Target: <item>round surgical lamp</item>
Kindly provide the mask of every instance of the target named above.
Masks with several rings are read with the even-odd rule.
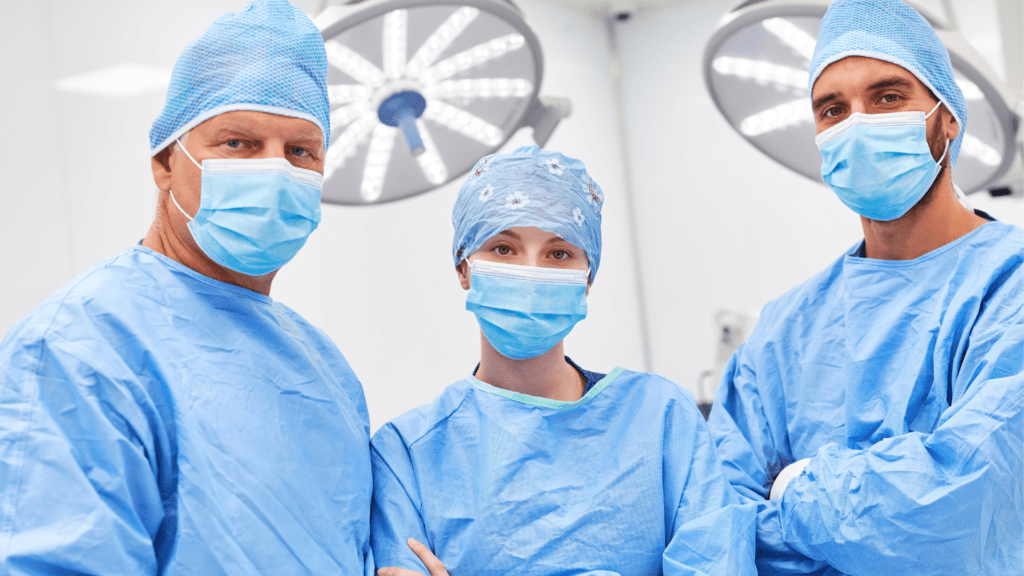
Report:
[[[704,55],[705,81],[718,108],[735,130],[757,148],[778,162],[811,179],[822,183],[820,172],[821,158],[814,141],[815,125],[808,91],[809,69],[820,22],[830,4],[828,0],[755,0],[746,2],[722,18],[711,38]],[[1016,133],[1019,119],[1010,106],[1002,84],[982,58],[957,31],[949,29],[930,15],[919,10],[935,29],[949,51],[955,78],[965,96],[968,112],[967,128],[954,174],[957,185],[967,193],[988,188],[1009,170],[1017,154]]]
[[[535,141],[542,146],[561,119],[568,116],[570,105],[566,99],[538,97],[544,66],[539,42],[517,7],[507,0],[457,0],[454,4],[433,0],[368,0],[325,9],[315,20],[324,38],[329,67],[328,87],[331,110],[331,144],[325,157],[323,202],[362,205],[394,201],[433,190],[470,170],[481,157],[496,152],[520,127],[533,126]]]

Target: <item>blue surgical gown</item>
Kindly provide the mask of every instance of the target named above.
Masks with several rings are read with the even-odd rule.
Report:
[[[657,376],[618,369],[602,378],[579,402],[561,402],[505,391],[470,377],[447,388],[438,399],[383,426],[373,438],[370,450],[375,474],[370,538],[378,567],[395,566],[428,573],[405,543],[413,537],[431,548],[453,576],[520,575],[754,575],[754,505],[741,505],[724,477],[707,427],[688,392]]]
[[[362,574],[369,563],[369,509],[372,489],[367,411],[360,383],[330,339],[291,310],[263,295],[207,278],[147,248],[139,246],[94,266],[50,297],[11,330],[0,346],[0,574]]]
[[[844,256],[820,274],[766,306],[747,343],[734,354],[724,374],[709,421],[728,478],[744,500],[758,503],[758,562],[761,573],[880,574],[1021,574],[1024,567],[1024,472],[1022,465],[1024,422],[1024,311],[1024,230],[993,221],[947,245],[907,262]],[[788,463],[809,457],[807,470],[787,485],[780,504],[765,501],[773,476]]]

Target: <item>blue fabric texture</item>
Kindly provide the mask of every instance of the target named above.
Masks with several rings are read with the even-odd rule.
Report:
[[[816,140],[822,158],[821,173],[823,179],[846,206],[861,216],[878,221],[890,221],[902,217],[930,190],[943,165],[946,149],[937,161],[930,150],[927,134],[927,115],[920,111],[880,114],[854,113],[840,123],[818,134]],[[941,104],[936,104],[929,114],[933,114]]]
[[[956,119],[960,129],[959,136],[950,143],[949,154],[951,167],[956,164],[967,125],[967,106],[961,90],[954,80],[952,67],[947,49],[930,24],[915,10],[900,0],[834,0],[820,23],[817,43],[810,67],[809,91],[812,95],[815,82],[828,65],[849,56],[864,56],[886,61],[900,66],[912,73],[940,99]]]
[[[262,158],[258,159],[205,159],[199,168],[202,172],[200,208],[194,217],[190,216],[174,201],[180,212],[189,219],[188,228],[200,249],[215,262],[234,271],[253,276],[266,274],[280,268],[292,259],[304,245],[321,220],[322,175],[316,172],[295,167],[283,158]]]
[[[466,309],[474,313],[486,339],[499,353],[511,359],[519,360],[541,356],[565,338],[578,322],[586,317],[588,308],[586,299],[587,275],[586,270],[571,270],[513,265],[476,259],[472,267],[470,288],[467,294]]]
[[[163,111],[150,130],[151,155],[155,155],[193,127],[212,117],[229,111],[244,110],[266,112],[305,119],[315,124],[323,131],[326,147],[330,136],[329,106],[327,90],[327,60],[323,39],[318,29],[300,10],[284,0],[256,0],[237,13],[226,13],[212,23],[203,36],[188,45],[175,64]]]
[[[599,373],[583,369],[567,356],[566,355],[565,360],[569,364],[583,376],[586,381],[584,394],[588,392],[602,379],[607,376],[607,374]]]
[[[583,162],[552,151],[544,151],[535,146],[520,148],[509,154],[487,156],[479,161],[459,191],[452,217],[454,229],[453,258],[456,266],[477,250],[491,237],[512,227],[535,227],[554,234],[587,252],[590,265],[592,283],[599,267],[601,254],[601,211],[604,200],[603,191],[587,172]]]
[[[12,329],[0,346],[0,569],[3,574],[372,574],[372,559],[368,545],[371,486],[368,416],[360,383],[329,338],[285,306],[252,291],[212,280],[139,245],[96,265],[50,297]]]
[[[383,426],[374,436],[371,447],[375,483],[371,520],[372,544],[378,567],[395,566],[428,573],[405,543],[411,536],[430,547],[453,575],[683,575],[754,575],[754,505],[737,505],[737,497],[725,479],[708,430],[689,393],[661,377],[616,368],[577,402],[561,402],[504,391],[470,377],[449,387],[433,403],[410,412]]]
[[[743,500],[758,504],[758,562],[762,574],[1019,574],[1024,562],[1024,357],[1024,230],[992,221],[953,242],[911,261],[887,261],[847,255],[807,282],[767,305],[748,341],[733,356],[725,371],[708,421],[727,475]],[[775,475],[785,464],[809,457],[804,473],[790,481],[778,503],[765,501]]]

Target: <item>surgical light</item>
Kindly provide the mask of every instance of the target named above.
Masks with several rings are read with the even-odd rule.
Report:
[[[737,132],[768,156],[797,172],[819,182],[821,159],[814,142],[815,126],[807,90],[810,61],[813,55],[819,23],[830,4],[829,0],[751,0],[723,16],[709,42],[704,57],[705,81],[718,108]],[[1019,119],[1010,104],[1003,84],[981,57],[956,30],[950,29],[926,12],[918,10],[929,20],[949,50],[956,80],[963,91],[968,107],[968,123],[955,173],[956,184],[968,194],[997,184],[1012,166],[1018,153],[1015,138]]]
[[[325,158],[323,201],[340,204],[368,204],[392,201],[427,192],[467,172],[483,156],[495,152],[522,126],[533,126],[535,141],[542,147],[556,126],[571,111],[568,100],[537,96],[544,68],[539,42],[516,6],[507,0],[459,0],[454,5],[431,0],[367,0],[328,8],[315,19],[325,40],[329,66],[328,89],[331,106],[332,143]]]

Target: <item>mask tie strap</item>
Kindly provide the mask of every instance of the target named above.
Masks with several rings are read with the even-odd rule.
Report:
[[[941,99],[927,115],[926,113],[925,119],[928,119],[942,104]]]
[[[193,164],[195,164],[201,171],[203,170],[201,164],[196,161],[193,156],[189,153],[185,147],[180,141],[180,140],[176,138],[175,141],[184,154],[191,160]]]

